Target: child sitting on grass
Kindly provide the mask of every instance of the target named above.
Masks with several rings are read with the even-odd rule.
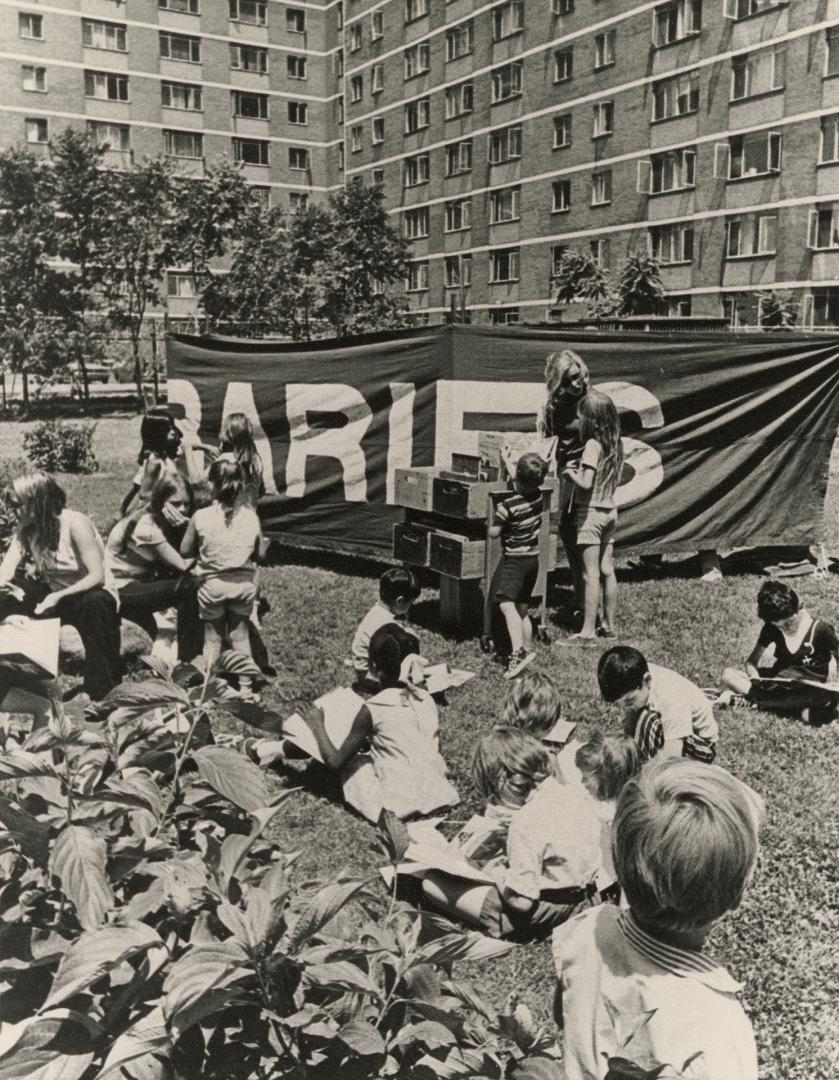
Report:
[[[763,583],[757,596],[757,613],[763,624],[756,643],[746,663],[745,672],[732,668],[725,668],[722,678],[727,689],[717,701],[722,705],[733,704],[733,694],[746,698],[748,703],[789,715],[798,715],[806,722],[825,722],[835,718],[839,696],[798,682],[804,680],[823,683],[836,680],[839,641],[832,625],[812,616],[801,606],[796,592],[785,582],[770,580]],[[766,677],[792,679],[793,684],[757,685],[752,681]],[[760,660],[770,648],[774,654],[771,666],[759,669]]]
[[[551,756],[552,770],[560,781],[568,783],[580,780],[574,760],[574,756],[580,744],[572,739],[563,745],[547,739],[561,718],[562,706],[558,685],[550,676],[531,669],[514,681],[502,708],[500,725],[517,728],[529,734],[539,741]]]
[[[511,653],[504,678],[513,679],[536,657],[532,651],[533,625],[529,615],[529,603],[537,580],[539,567],[539,535],[541,527],[542,503],[541,487],[549,466],[537,453],[525,453],[518,461],[515,473],[515,491],[496,504],[494,521],[489,530],[490,538],[501,538],[503,553],[496,579],[495,598],[504,617],[511,645]]]
[[[369,647],[372,636],[381,626],[404,620],[411,606],[419,594],[419,587],[411,570],[399,567],[388,569],[382,576],[379,585],[379,601],[371,607],[357,628],[351,647],[353,668],[359,683],[372,683],[368,657]]]
[[[666,760],[654,763],[622,791],[613,828],[613,853],[618,878],[630,909],[624,912],[611,905],[583,913],[553,933],[553,950],[558,979],[554,1016],[564,1032],[563,1063],[569,1080],[600,1080],[611,1056],[628,1057],[644,1064],[667,1063],[680,1071],[691,1058],[695,1061],[689,1075],[716,1080],[757,1080],[757,1055],[751,1026],[737,998],[741,985],[701,950],[715,920],[739,906],[756,862],[762,802],[754,792],[722,769],[685,760]],[[635,1028],[635,1033],[626,1049],[622,1041]],[[622,1034],[614,1029],[619,1016]]]
[[[663,757],[683,756],[710,763],[715,759],[718,729],[711,704],[699,687],[674,671],[648,662],[640,651],[630,646],[615,646],[605,651],[598,662],[597,674],[600,691],[604,701],[620,704],[625,709],[624,724],[625,733],[634,738],[645,761],[659,754]]]

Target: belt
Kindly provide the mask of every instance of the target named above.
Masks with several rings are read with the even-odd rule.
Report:
[[[617,882],[600,891],[592,881],[584,886],[575,886],[553,889],[544,889],[540,891],[539,900],[560,905],[573,905],[590,901],[605,902],[619,899],[620,887]]]

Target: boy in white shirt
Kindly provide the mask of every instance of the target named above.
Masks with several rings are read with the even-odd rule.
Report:
[[[419,588],[413,573],[409,570],[398,566],[385,571],[380,580],[379,591],[379,600],[366,614],[357,628],[351,647],[352,661],[357,681],[361,683],[371,682],[368,664],[369,643],[372,636],[381,626],[391,623],[404,621],[411,606],[419,594]]]

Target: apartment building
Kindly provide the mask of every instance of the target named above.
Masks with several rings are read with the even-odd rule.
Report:
[[[793,297],[802,325],[839,326],[839,0],[504,0],[492,3],[471,0],[133,0],[0,0],[0,145],[24,143],[37,152],[61,126],[83,123],[107,149],[112,164],[163,152],[185,171],[199,173],[217,155],[230,154],[267,201],[291,207],[322,197],[352,177],[383,185],[389,210],[411,244],[406,291],[416,315],[441,322],[455,305],[475,321],[538,321],[551,316],[557,264],[565,247],[590,251],[603,266],[617,271],[628,251],[648,250],[660,260],[671,314],[726,315],[734,325],[757,321],[760,294],[773,290]],[[189,293],[188,275],[170,274],[171,297]]]

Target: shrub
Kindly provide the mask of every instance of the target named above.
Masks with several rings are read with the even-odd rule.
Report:
[[[91,446],[96,424],[70,425],[57,420],[49,420],[38,424],[23,436],[23,447],[27,458],[35,466],[48,472],[92,473],[98,470],[98,463]]]

